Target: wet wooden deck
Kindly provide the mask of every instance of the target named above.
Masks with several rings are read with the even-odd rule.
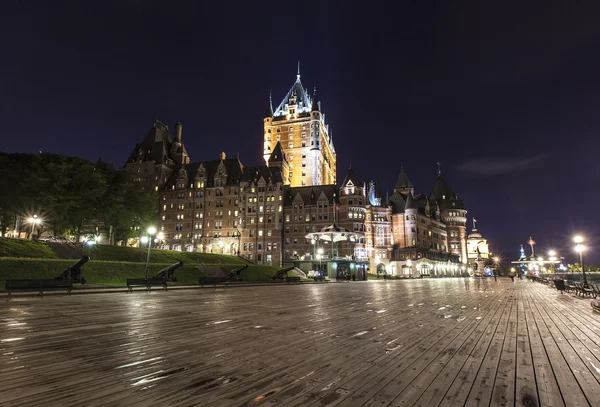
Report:
[[[424,280],[288,286],[101,294],[18,298],[0,303],[0,406],[114,406],[137,405],[176,406],[464,406],[600,406],[600,315],[592,314],[589,301],[525,281],[490,281],[486,290],[466,292],[462,280]]]

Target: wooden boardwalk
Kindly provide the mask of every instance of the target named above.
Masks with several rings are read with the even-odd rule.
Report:
[[[600,315],[592,314],[589,301],[526,281],[494,280],[466,292],[462,280],[448,279],[238,288],[227,288],[126,294],[122,293],[17,298],[0,304],[0,407],[21,406],[379,406],[600,406]]]

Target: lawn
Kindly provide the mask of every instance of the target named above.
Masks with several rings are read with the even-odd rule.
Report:
[[[248,263],[236,256],[204,253],[151,249],[150,259],[151,263],[167,263],[172,264],[182,260],[184,264],[217,265],[234,265],[240,267]],[[116,246],[94,245],[96,246],[87,247],[82,251],[91,257],[92,260],[107,261],[146,262],[147,254],[147,249]]]
[[[32,258],[43,258],[54,259],[58,256],[43,242],[22,239],[0,238],[0,257]]]
[[[74,263],[72,260],[52,259],[0,258],[0,289],[4,288],[4,279],[50,279],[58,276],[68,267]],[[83,275],[90,285],[103,285],[109,287],[121,287],[125,286],[127,278],[143,277],[145,272],[145,263],[141,262],[106,261],[91,261],[83,266]],[[267,266],[251,265],[241,272],[243,281],[261,281],[268,280],[280,268]],[[181,284],[197,284],[198,278],[203,274],[198,264],[188,264],[176,271],[177,282]],[[159,270],[172,263],[151,263],[149,276],[155,276]],[[223,269],[232,270],[241,266],[237,265],[223,265]]]

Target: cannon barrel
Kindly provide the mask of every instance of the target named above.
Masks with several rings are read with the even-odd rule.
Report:
[[[62,279],[73,280],[76,282],[80,282],[85,284],[85,280],[82,276],[81,270],[82,266],[89,262],[90,258],[89,256],[82,256],[78,261],[69,267],[58,277],[55,279]]]
[[[88,262],[89,262],[90,258],[89,256],[82,256],[80,260],[79,260],[73,265],[69,268],[73,271],[80,269],[82,266]]]
[[[183,266],[185,264],[181,261],[178,262],[173,264],[159,271],[157,275],[157,278],[172,280],[174,279],[174,274],[175,270]]]

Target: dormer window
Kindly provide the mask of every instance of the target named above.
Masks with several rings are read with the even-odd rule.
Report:
[[[289,114],[291,115],[295,114],[295,109],[289,109]]]

